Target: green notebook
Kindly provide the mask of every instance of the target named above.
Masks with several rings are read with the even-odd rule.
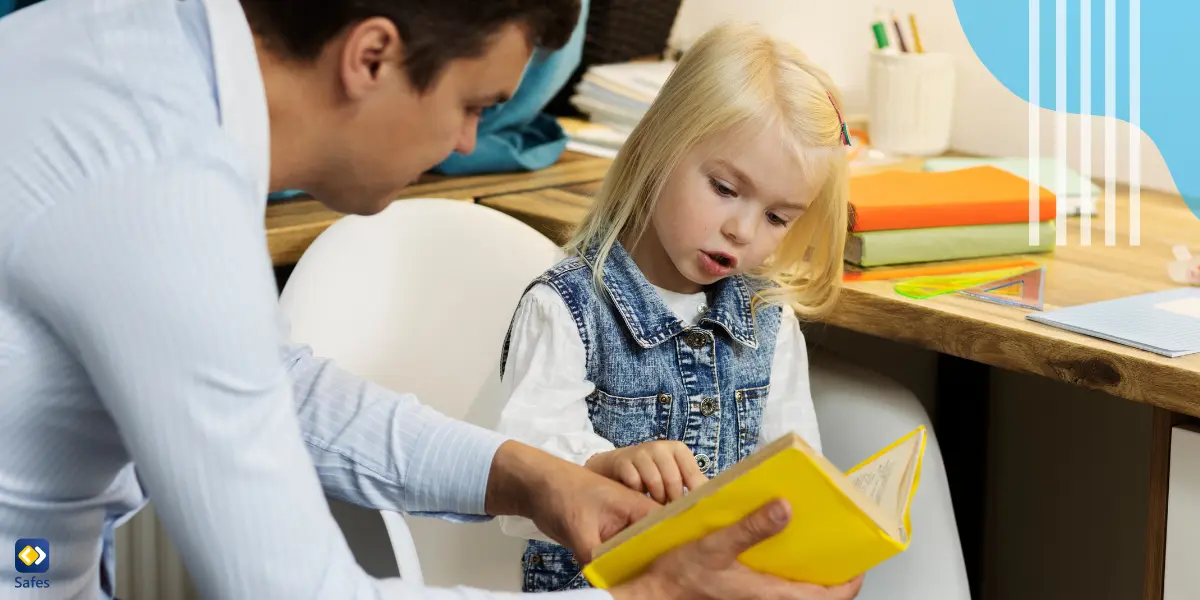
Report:
[[[1078,197],[1083,195],[1088,190],[1093,198],[1101,193],[1101,188],[1093,182],[1084,179],[1080,173],[1068,167],[1066,171],[1065,187],[1058,188],[1057,159],[1043,156],[1039,162],[1039,185],[1057,196]],[[1028,180],[1030,178],[1028,157],[983,158],[963,157],[939,157],[925,160],[924,171],[948,171],[980,166],[992,166],[1009,172]]]
[[[1054,221],[1039,222],[1039,242],[1035,247],[1029,244],[1029,223],[1018,223],[860,232],[851,234],[846,238],[845,261],[863,267],[869,267],[1045,252],[1053,251],[1056,237]]]

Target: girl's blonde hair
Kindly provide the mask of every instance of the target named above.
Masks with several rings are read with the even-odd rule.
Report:
[[[599,190],[592,208],[565,249],[582,257],[590,249],[599,250],[592,268],[598,283],[602,275],[602,266],[615,243],[633,244],[645,231],[661,190],[678,163],[693,147],[711,137],[744,125],[779,128],[787,142],[782,151],[792,154],[805,180],[821,184],[805,214],[795,222],[772,257],[754,274],[771,280],[779,286],[761,291],[757,299],[789,303],[800,317],[815,318],[825,314],[835,303],[842,279],[844,246],[848,220],[847,159],[840,112],[841,97],[828,75],[793,46],[768,36],[758,26],[730,23],[710,30],[684,54],[652,105],[625,142]]]

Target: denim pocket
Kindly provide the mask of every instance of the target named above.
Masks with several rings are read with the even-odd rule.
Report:
[[[597,388],[588,401],[589,414],[595,433],[607,439],[617,447],[625,447],[665,438],[666,424],[673,399],[670,394],[660,393],[652,396],[634,397],[623,397],[611,395]]]
[[[524,574],[522,591],[526,593],[554,592],[587,588],[590,584],[582,573],[582,568],[573,558],[570,552],[561,546],[534,541],[529,544],[523,557],[523,566]]]
[[[735,397],[737,409],[739,434],[739,459],[747,457],[757,448],[761,429],[763,409],[769,393],[770,385],[760,387],[740,389],[735,391]]]

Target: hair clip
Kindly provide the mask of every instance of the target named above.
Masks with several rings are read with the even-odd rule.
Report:
[[[841,130],[842,139],[845,146],[851,146],[850,138],[848,132],[848,128],[841,114],[839,109],[830,92],[827,91],[827,96],[833,107],[838,118]]]

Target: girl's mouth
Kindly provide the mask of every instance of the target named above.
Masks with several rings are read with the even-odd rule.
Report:
[[[732,269],[737,267],[737,259],[730,255],[719,252],[706,252],[715,262],[724,267]]]
[[[737,266],[737,259],[730,255],[720,252],[711,252],[701,251],[701,260],[704,270],[713,276],[720,277],[729,276]]]

